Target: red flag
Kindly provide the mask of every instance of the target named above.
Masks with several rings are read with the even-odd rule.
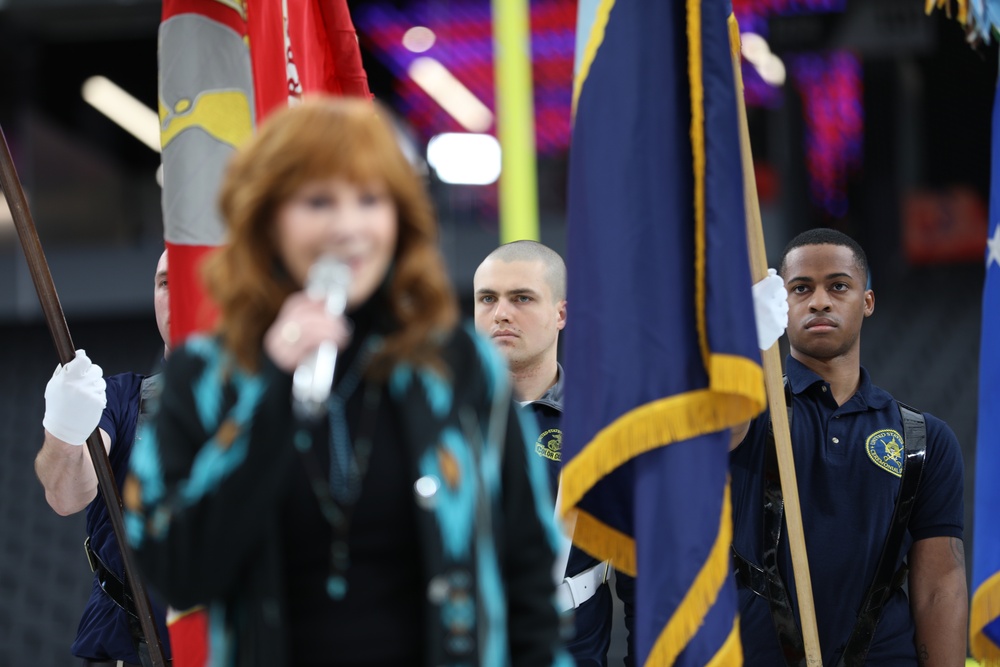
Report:
[[[164,0],[160,30],[159,67],[159,98],[163,168],[163,210],[171,302],[171,340],[176,344],[195,331],[210,329],[214,316],[198,277],[198,267],[204,256],[223,241],[224,231],[215,202],[224,167],[234,149],[251,136],[254,127],[253,90],[245,17],[240,3],[211,0]]]
[[[287,0],[287,18],[281,0],[164,0],[160,37],[160,111],[164,174],[163,210],[171,289],[171,339],[177,344],[193,332],[210,329],[216,315],[201,289],[198,266],[207,253],[223,242],[223,225],[217,214],[216,200],[223,169],[231,153],[252,134],[254,126],[275,109],[287,106],[289,99],[313,92],[371,98],[356,35],[345,0]]]
[[[172,649],[172,667],[203,667],[209,663],[207,616],[202,607],[198,607],[184,612],[168,611],[167,625]]]
[[[256,91],[256,109],[259,118],[263,118],[276,108],[285,106],[289,97],[311,92],[324,92],[335,95],[370,97],[355,29],[345,0],[287,0],[288,16],[283,18],[281,2],[249,2],[247,18]],[[280,29],[287,19],[287,35]],[[294,72],[289,72],[289,60],[294,64]]]

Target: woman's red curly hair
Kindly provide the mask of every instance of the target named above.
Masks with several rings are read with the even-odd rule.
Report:
[[[220,210],[228,230],[228,242],[206,260],[203,271],[207,291],[220,310],[217,333],[240,365],[252,371],[259,367],[264,336],[288,295],[303,288],[291,279],[277,254],[274,239],[276,213],[304,184],[337,176],[357,184],[384,182],[397,207],[398,237],[387,293],[388,305],[399,327],[389,334],[373,368],[382,374],[398,362],[434,363],[440,337],[454,326],[459,316],[454,293],[437,246],[437,227],[430,199],[418,175],[401,151],[384,109],[376,103],[350,98],[316,98],[274,114],[260,128],[258,134],[233,157],[224,176],[220,194]]]

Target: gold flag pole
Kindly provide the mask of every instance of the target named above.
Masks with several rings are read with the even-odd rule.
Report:
[[[500,241],[505,243],[517,240],[539,240],[538,195],[530,40],[530,21],[528,0],[492,0],[497,134],[501,146],[502,166],[499,187]]]

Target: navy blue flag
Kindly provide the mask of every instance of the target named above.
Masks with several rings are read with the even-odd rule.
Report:
[[[617,570],[637,576],[635,645],[640,661],[648,665],[741,664],[735,591],[730,574],[731,520],[728,473],[729,427],[750,420],[764,408],[765,396],[752,304],[734,77],[730,53],[730,7],[723,0],[637,1],[581,0],[570,168],[568,242],[569,298],[573,323],[566,329],[566,408],[563,423],[562,507],[576,517],[574,543],[600,559],[611,558]]]
[[[979,402],[975,475],[974,529],[972,578],[973,594],[970,618],[970,645],[974,656],[985,664],[994,664],[1000,660],[1000,533],[996,528],[996,512],[1000,504],[1000,485],[996,482],[1000,474],[1000,419],[996,410],[1000,403],[1000,257],[1000,144],[1000,88],[997,89],[993,109],[991,185],[986,273],[983,297],[979,386]]]

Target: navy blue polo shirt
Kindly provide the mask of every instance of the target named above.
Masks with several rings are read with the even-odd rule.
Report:
[[[578,667],[604,667],[610,643],[613,605],[610,587],[606,585],[599,587],[592,597],[574,611],[575,633],[573,639],[565,643],[566,649],[573,657]],[[543,399],[530,403],[524,408],[532,411],[538,426],[538,434],[529,444],[537,455],[546,459],[553,499],[557,495],[561,465],[561,444],[562,440],[561,423],[562,413],[558,401]],[[600,562],[576,547],[571,547],[566,573],[570,576],[575,575]]]
[[[91,594],[80,621],[76,639],[71,648],[73,654],[79,657],[100,660],[121,660],[137,664],[139,660],[133,645],[125,612],[101,589],[95,576],[93,581]],[[142,374],[126,373],[106,378],[107,404],[98,426],[110,436],[111,444],[109,459],[119,490],[128,471],[128,464],[133,444],[140,405]],[[105,564],[124,581],[124,567],[105,504],[99,492],[97,497],[89,504],[86,511],[87,534],[91,537],[91,546]],[[160,638],[166,657],[170,657],[164,607],[151,600]]]
[[[787,377],[792,396],[791,434],[823,664],[835,664],[851,634],[861,602],[873,578],[889,527],[899,487],[904,446],[901,416],[894,398],[872,383],[866,370],[862,367],[858,391],[840,407],[836,404],[828,383],[790,356],[787,360]],[[963,537],[963,463],[956,436],[944,422],[924,412],[927,430],[926,460],[902,550],[905,555],[914,540],[940,536]],[[731,456],[735,550],[749,561],[762,566],[762,478],[769,413],[765,412],[751,423],[747,436]],[[882,667],[915,667],[914,625],[905,593],[898,589],[886,605],[865,663]],[[767,600],[740,586],[739,601],[745,665],[773,667],[784,664]],[[778,568],[798,614],[790,553],[783,525]]]

